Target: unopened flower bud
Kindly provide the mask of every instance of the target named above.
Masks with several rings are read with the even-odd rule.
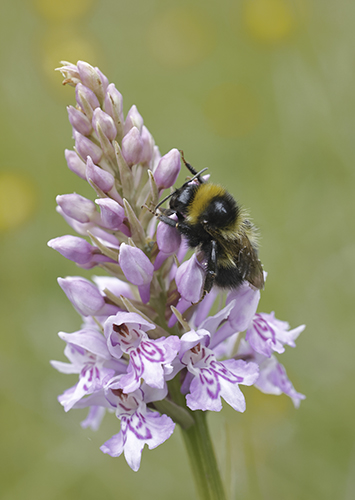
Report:
[[[248,282],[244,282],[239,288],[230,292],[227,297],[226,304],[227,305],[233,300],[235,300],[235,304],[229,316],[228,321],[234,330],[238,332],[242,332],[246,330],[250,324],[256,312],[260,298],[260,290],[251,287]]]
[[[105,170],[94,164],[90,156],[88,156],[86,164],[86,178],[89,183],[95,187],[95,186],[108,195],[118,203],[123,206],[123,202],[122,198],[117,191],[113,175],[109,172]]]
[[[65,156],[69,169],[80,177],[85,180],[86,178],[86,166],[85,164],[78,155],[75,151],[70,150],[66,149],[65,152]]]
[[[197,260],[196,255],[194,253],[190,259],[182,263],[177,270],[175,278],[177,286],[179,292],[183,298],[191,303],[195,303],[199,301],[200,298],[205,276],[204,270]],[[191,286],[192,282],[195,285]]]
[[[76,100],[79,105],[83,110],[87,116],[89,120],[92,120],[93,110],[100,106],[100,104],[94,92],[84,85],[78,82],[75,89]]]
[[[78,152],[83,159],[86,160],[87,156],[90,156],[95,164],[99,163],[102,157],[102,152],[101,148],[89,139],[78,132],[75,131],[74,134],[75,143],[75,147]]]
[[[94,128],[96,133],[98,134],[98,126],[105,136],[111,141],[112,141],[116,138],[117,132],[114,122],[110,115],[106,113],[100,108],[96,108],[93,113],[92,124]]]
[[[143,123],[143,119],[135,105],[133,105],[128,112],[126,118],[124,126],[124,135],[126,135],[132,128],[133,127],[137,127],[140,133],[142,131]]]
[[[101,79],[101,76],[95,68],[89,64],[83,61],[78,61],[77,66],[82,83],[87,87],[92,90],[97,97],[102,102],[104,98],[104,92],[103,83]]]
[[[195,253],[189,260],[182,263],[176,271],[175,279],[177,287],[181,297],[176,307],[179,312],[183,313],[193,304],[199,302],[201,297],[203,284],[204,284],[205,274],[201,266],[198,262]],[[173,314],[170,319],[168,325],[170,328],[176,323],[176,318]]]
[[[120,229],[122,225],[125,215],[124,208],[115,201],[109,198],[100,198],[95,200],[95,203],[100,206],[101,212],[101,220],[100,225],[106,228],[114,231]]]
[[[72,106],[68,106],[67,108],[69,120],[74,129],[85,136],[89,136],[92,130],[92,125],[90,121],[83,112],[77,109]]]
[[[163,222],[159,222],[157,229],[156,239],[159,250],[163,251],[163,252],[171,255],[176,252],[179,248],[181,243],[181,234],[173,227]]]
[[[181,244],[181,235],[175,228],[168,225],[160,221],[157,227],[156,238],[157,244],[160,251],[159,252],[154,263],[154,269],[158,270],[166,258],[175,253],[179,248]]]
[[[155,143],[153,138],[147,128],[143,125],[141,135],[141,139],[143,143],[143,145],[141,157],[141,162],[148,163],[150,162],[153,156]]]
[[[88,155],[86,165],[86,178],[89,182],[91,180],[95,185],[105,193],[109,192],[113,188],[114,184],[114,178],[112,174],[95,165],[90,156]]]
[[[57,251],[66,258],[80,265],[84,265],[90,262],[94,253],[98,250],[85,240],[81,238],[75,236],[69,235],[64,236],[55,238],[48,241],[47,245]]]
[[[137,285],[143,302],[148,303],[150,296],[150,284],[152,280],[154,268],[148,257],[144,253],[141,249],[122,243],[120,247],[119,260],[119,264],[127,280],[131,282],[132,284]]]
[[[106,93],[105,98],[104,104],[106,113],[110,115],[114,121],[117,131],[122,137],[123,133],[123,124],[124,120],[123,115],[123,101],[122,96],[116,88],[112,83],[108,85]]]
[[[106,92],[109,84],[109,81],[107,77],[101,71],[98,67],[95,67],[95,69],[97,73],[98,74],[101,81],[104,92]]]
[[[132,291],[132,288],[130,284],[115,277],[109,276],[93,276],[93,281],[98,287],[101,293],[103,294],[105,289],[107,289],[112,293],[118,297],[121,295],[130,299],[134,299],[134,295]]]
[[[89,281],[79,276],[73,276],[75,277],[58,278],[58,283],[77,311],[83,316],[104,315],[108,316],[117,313],[118,309],[116,306],[110,304],[106,304],[104,299],[97,287]]]
[[[80,78],[78,70],[76,65],[62,61],[63,66],[59,68],[56,68],[56,70],[60,71],[65,79],[62,84],[67,84],[74,87],[79,83],[80,83]]]
[[[116,236],[109,233],[95,223],[93,222],[82,223],[69,216],[64,212],[60,206],[57,206],[56,209],[57,213],[61,215],[65,220],[77,233],[87,237],[89,231],[97,238],[101,240],[105,245],[114,248],[119,248],[119,243],[117,240]],[[100,216],[97,212],[95,219],[96,221],[100,222]]]
[[[60,195],[59,194],[56,198],[57,203],[61,208],[66,215],[72,218],[81,223],[93,222],[98,219],[99,215],[96,210],[95,204],[90,200],[82,196],[75,193],[70,194]]]
[[[180,154],[178,150],[174,148],[162,157],[161,158],[153,174],[156,182],[159,189],[165,189],[171,187],[175,183],[177,178],[180,171]]]
[[[137,127],[133,127],[122,139],[122,153],[128,165],[133,166],[131,165],[137,164],[141,161],[143,148],[143,142],[139,131]]]
[[[104,299],[95,285],[83,278],[78,276],[57,279],[60,286],[78,312],[84,316],[96,315],[105,305]]]

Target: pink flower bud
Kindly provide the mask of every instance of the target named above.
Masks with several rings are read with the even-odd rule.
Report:
[[[138,164],[141,160],[143,148],[143,142],[139,131],[137,127],[133,127],[122,139],[122,153],[128,165],[133,166],[131,165]]]
[[[166,258],[175,253],[179,248],[181,244],[181,236],[179,232],[174,228],[160,221],[157,228],[156,239],[159,250],[160,250],[158,254],[154,263],[154,269],[158,270]]]
[[[74,134],[75,143],[75,147],[81,157],[86,161],[87,155],[91,157],[94,163],[98,164],[102,157],[102,152],[101,148],[94,143],[89,139],[78,132],[75,131]]]
[[[80,78],[77,66],[71,63],[64,64],[64,62],[62,62],[63,66],[59,68],[56,68],[56,70],[59,70],[62,74],[65,79],[63,83],[64,84],[68,84],[75,87],[79,82],[80,84]]]
[[[190,259],[182,263],[177,270],[175,278],[178,290],[181,296],[187,301],[191,303],[195,303],[199,301],[201,296],[203,284],[204,284],[205,274],[201,266],[197,260],[196,255],[194,253]]]
[[[96,206],[92,201],[85,198],[80,195],[75,193],[71,194],[59,195],[56,198],[57,203],[61,208],[66,215],[72,218],[81,223],[93,222],[98,219],[99,215],[96,210]]]
[[[65,152],[65,156],[69,169],[77,175],[83,179],[86,180],[86,167],[85,163],[81,160],[76,152],[71,150],[66,149]]]
[[[204,284],[205,274],[201,266],[198,262],[195,253],[188,261],[183,262],[176,272],[175,279],[178,290],[181,296],[177,305],[176,308],[182,314],[193,304],[199,302],[201,297],[203,284]],[[174,314],[169,319],[168,326],[173,327],[177,320]]]
[[[115,201],[109,198],[101,198],[94,201],[100,207],[101,211],[101,220],[100,225],[108,229],[113,230],[118,230],[121,228],[125,215],[124,208]]]
[[[157,229],[156,239],[159,250],[163,251],[165,253],[170,255],[174,253],[179,249],[181,242],[181,234],[173,227],[163,222],[159,222]]]
[[[232,290],[228,295],[226,302],[226,306],[233,300],[235,300],[235,304],[229,316],[228,320],[235,332],[242,332],[246,330],[250,324],[257,310],[260,298],[260,290],[251,287],[248,282],[244,282],[240,287],[235,290]]]
[[[123,116],[123,101],[122,96],[113,83],[108,85],[105,97],[104,106],[105,104],[105,110],[113,119],[117,127],[118,123],[122,128],[124,119]]]
[[[105,170],[94,164],[90,156],[88,156],[86,166],[86,178],[89,183],[93,184],[103,191],[104,193],[109,195],[113,199],[121,205],[123,205],[123,201],[116,189],[113,175],[109,172]]]
[[[58,278],[58,283],[75,308],[81,315],[86,316],[96,315],[106,305],[103,297],[100,293],[96,286],[87,280],[81,277],[68,277],[66,278]]]
[[[113,188],[114,184],[114,178],[111,173],[106,171],[94,164],[90,156],[88,155],[86,165],[86,178],[89,182],[90,180],[105,193],[109,192]]]
[[[135,105],[133,105],[127,114],[124,126],[124,134],[126,135],[132,128],[133,127],[137,127],[140,133],[142,131],[143,123],[143,119]]]
[[[157,185],[159,189],[165,189],[171,187],[175,183],[177,178],[180,171],[180,154],[178,150],[174,148],[169,152],[162,157],[159,162],[153,174]]]
[[[98,134],[98,126],[105,136],[111,141],[112,141],[116,138],[117,132],[114,122],[110,115],[101,110],[101,108],[96,108],[93,113],[92,124],[94,128],[96,133]]]
[[[76,100],[79,105],[83,110],[89,119],[91,120],[93,112],[93,110],[100,106],[100,104],[94,92],[87,87],[80,83],[77,83],[75,90]]]
[[[93,255],[97,249],[90,244],[85,240],[81,238],[74,236],[68,235],[63,236],[52,239],[47,243],[49,247],[53,248],[66,258],[80,265],[88,264],[91,260]]]
[[[89,136],[92,130],[92,125],[90,121],[83,112],[77,109],[72,106],[68,106],[67,108],[69,120],[74,129],[79,132],[85,136]]]
[[[87,87],[94,92],[98,99],[102,101],[104,97],[104,92],[103,83],[101,79],[101,76],[96,69],[88,63],[83,61],[78,61],[77,66],[82,83]]]
[[[143,251],[138,248],[122,243],[120,247],[119,260],[119,264],[127,280],[133,284],[138,286],[142,301],[145,303],[149,302],[150,294],[149,288],[153,275],[154,268],[153,265]]]
[[[107,77],[101,71],[98,67],[95,67],[95,69],[102,83],[103,88],[104,92],[106,92],[109,84],[109,81]]]
[[[143,143],[143,145],[141,157],[141,162],[148,163],[150,162],[153,156],[155,143],[153,138],[147,128],[143,125],[141,135],[141,139]]]

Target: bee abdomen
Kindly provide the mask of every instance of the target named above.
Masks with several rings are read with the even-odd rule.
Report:
[[[223,288],[228,288],[233,289],[238,287],[243,282],[245,278],[237,267],[227,266],[229,267],[218,266],[216,275],[215,280],[215,284]]]

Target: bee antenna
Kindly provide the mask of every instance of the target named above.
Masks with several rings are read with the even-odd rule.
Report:
[[[182,160],[186,167],[194,176],[191,180],[194,180],[196,177],[201,185],[204,182],[200,177],[201,172],[203,172],[208,169],[203,169],[202,171],[198,172],[193,168],[191,164],[190,164],[185,160],[184,153],[182,150],[179,150],[181,157]]]
[[[200,178],[200,175],[207,170],[209,169],[207,167],[198,172],[190,179],[184,183],[182,187],[186,186],[188,184],[192,181],[196,179],[197,178],[200,183],[201,184],[205,182]]]
[[[164,198],[155,206],[154,211],[154,212],[166,201],[175,193],[171,193]]]

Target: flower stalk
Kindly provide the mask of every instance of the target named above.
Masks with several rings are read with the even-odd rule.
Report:
[[[101,450],[115,458],[123,454],[129,466],[135,471],[139,470],[143,446],[154,448],[168,439],[174,431],[176,424],[180,426],[200,500],[223,500],[225,496],[207,424],[207,411],[221,411],[223,401],[239,412],[245,412],[246,402],[239,385],[253,385],[263,392],[276,395],[285,393],[297,407],[304,396],[296,391],[274,353],[282,354],[287,346],[293,347],[304,326],[290,330],[288,323],[277,319],[274,314],[256,313],[261,292],[246,281],[227,293],[224,301],[215,287],[201,300],[206,274],[206,265],[197,254],[187,257],[187,241],[175,228],[176,214],[171,214],[167,220],[158,222],[153,209],[164,197],[164,190],[172,188],[180,171],[180,152],[175,148],[162,156],[136,107],[132,107],[124,117],[122,95],[99,69],[79,60],[76,65],[64,62],[61,68],[65,84],[75,87],[76,107],[69,106],[68,113],[75,143],[74,150],[65,150],[65,157],[70,170],[92,186],[97,198],[93,201],[76,194],[58,195],[57,210],[79,236],[66,235],[50,240],[48,245],[83,269],[98,267],[108,272],[109,276],[94,276],[92,281],[76,276],[58,279],[59,284],[82,318],[81,330],[71,333],[60,332],[59,336],[66,343],[65,354],[69,362],[51,361],[58,371],[78,374],[78,382],[58,397],[65,410],[89,408],[89,413],[81,425],[96,430],[107,412],[113,412],[121,422],[120,431],[102,445]],[[218,312],[210,313],[215,303]]]
[[[199,410],[194,412],[194,416],[195,424],[187,429],[182,429],[182,434],[185,444],[199,497],[202,500],[225,500],[226,498],[214,451],[208,427],[206,411],[205,413]]]
[[[225,500],[226,498],[222,481],[211,438],[209,431],[207,419],[207,412],[199,411],[192,411],[187,409],[190,420],[187,421],[189,425],[185,426],[180,424],[181,433],[183,438],[195,484],[196,489],[200,500]],[[182,405],[184,404],[184,397],[181,393],[179,385],[175,379],[169,382],[169,391],[173,398]]]

